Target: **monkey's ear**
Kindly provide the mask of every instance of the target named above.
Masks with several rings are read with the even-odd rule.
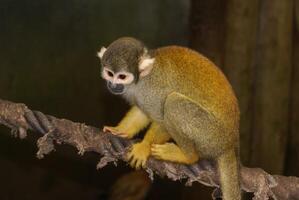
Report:
[[[102,49],[97,53],[97,55],[101,60],[103,56],[107,49],[104,47],[100,48]]]
[[[152,70],[155,59],[156,58],[144,57],[146,58],[142,58],[139,63],[139,68],[140,76],[143,77],[149,74],[151,71]]]
[[[152,70],[155,59],[156,58],[151,58],[149,54],[148,55],[148,51],[145,47],[144,49],[143,56],[141,56],[141,59],[140,59],[138,68],[140,73],[139,76],[142,77],[143,77],[149,74],[151,71]]]

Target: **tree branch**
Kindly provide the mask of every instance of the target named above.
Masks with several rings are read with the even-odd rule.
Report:
[[[85,152],[90,151],[96,152],[103,156],[97,166],[98,170],[111,162],[115,163],[119,160],[126,161],[125,156],[127,151],[134,142],[134,140],[128,140],[116,137],[110,134],[106,134],[102,132],[97,128],[80,123],[76,123],[66,119],[59,119],[49,115],[45,115],[38,111],[33,111],[29,109],[23,104],[18,104],[6,101],[0,99],[0,123],[10,128],[13,134],[21,138],[25,138],[27,134],[27,130],[32,130],[44,134],[37,142],[39,149],[37,153],[37,158],[42,158],[47,154],[54,150],[55,144],[68,144],[77,148],[80,156]],[[288,177],[277,175],[270,175],[263,170],[258,168],[253,168],[241,167],[241,183],[242,189],[246,192],[254,192],[254,200],[262,200],[271,198],[282,200],[299,200],[299,178],[295,177]],[[194,182],[198,182],[207,186],[216,188],[213,194],[214,198],[219,196],[219,180],[215,162],[208,160],[201,160],[198,164],[190,165],[191,166],[161,161],[150,158],[147,163],[146,170],[152,180],[155,173],[161,176],[166,176],[172,180],[176,180],[187,179],[186,185],[190,185]]]

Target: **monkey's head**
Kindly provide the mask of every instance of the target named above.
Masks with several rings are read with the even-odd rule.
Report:
[[[98,54],[97,54],[101,61],[102,69],[102,77],[106,80],[108,89],[114,94],[123,94],[130,85],[137,83],[139,79],[149,74],[153,66],[154,60],[148,53],[147,49],[142,42],[133,38],[128,37],[124,37],[117,40],[110,44],[108,48],[102,47]]]

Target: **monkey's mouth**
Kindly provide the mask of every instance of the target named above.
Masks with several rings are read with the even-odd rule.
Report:
[[[107,86],[110,92],[116,95],[119,95],[124,93],[125,89],[124,85],[122,84],[114,84],[109,81],[107,82]]]

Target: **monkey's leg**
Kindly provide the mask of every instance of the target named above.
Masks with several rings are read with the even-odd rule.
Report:
[[[156,123],[154,121],[151,126],[147,132],[146,133],[144,138],[142,142],[134,144],[131,151],[128,155],[128,159],[130,160],[130,165],[138,169],[145,166],[147,160],[151,152],[151,148],[152,144],[162,144],[166,142],[170,139],[170,135],[161,127]]]
[[[106,126],[104,126],[103,131],[112,133],[112,134],[120,136],[120,137],[131,138],[147,126],[150,122],[149,118],[136,106],[133,106],[121,121],[116,127]]]
[[[167,130],[172,129],[170,132],[174,139],[182,150],[188,150],[188,146],[190,146],[190,142],[194,141],[192,148],[196,145],[196,149],[200,152],[206,152],[202,155],[221,155],[212,157],[217,160],[220,177],[221,188],[224,200],[240,200],[241,196],[239,174],[239,163],[237,153],[233,148],[238,145],[236,135],[230,133],[226,133],[226,128],[220,120],[212,114],[202,105],[179,93],[172,93],[167,98],[164,108],[164,121],[166,124]]]
[[[181,163],[186,164],[192,164],[198,161],[199,157],[198,153],[196,152],[194,148],[189,148],[189,149],[188,153],[183,151],[180,147],[173,143],[166,143],[161,145],[155,144],[157,145],[152,145],[151,152],[151,153],[155,158],[168,161]]]

